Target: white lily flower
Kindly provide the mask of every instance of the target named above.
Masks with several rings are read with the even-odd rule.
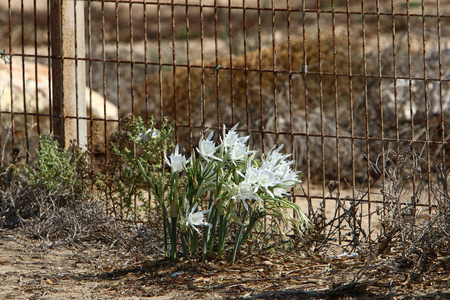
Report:
[[[239,135],[236,131],[237,127],[238,127],[239,123],[238,123],[232,127],[227,133],[226,131],[226,127],[224,124],[223,130],[223,134],[222,143],[226,150],[234,147],[235,145],[239,144],[243,144],[245,145],[249,138],[249,136],[241,137]]]
[[[249,201],[254,200],[262,202],[263,200],[259,197],[256,194],[258,190],[259,189],[249,182],[245,181],[241,181],[238,186],[234,183],[228,186],[228,188],[233,196],[232,195],[232,199],[241,200],[246,210],[248,210],[248,205],[246,201],[249,200]]]
[[[212,158],[213,159],[219,160],[221,161],[222,160],[214,155],[219,146],[215,146],[215,142],[212,139],[213,135],[212,131],[207,138],[208,139],[201,139],[199,142],[199,146],[197,149],[198,153],[207,160]]]
[[[292,170],[287,170],[287,171],[283,173],[280,177],[281,186],[287,187],[291,187],[298,183],[299,183],[303,182],[300,180],[298,174],[301,172],[296,172]]]
[[[293,186],[298,183],[301,183],[301,180],[299,179],[299,175],[301,172],[294,171],[291,167],[291,165],[295,162],[293,161],[288,161],[290,162],[282,161],[281,161],[274,171],[274,173],[279,179],[281,185],[289,187]]]
[[[295,162],[294,160],[286,160],[292,155],[288,154],[281,154],[280,151],[282,149],[283,145],[277,148],[273,147],[269,152],[267,156],[263,161],[263,168],[269,169],[276,175],[279,180],[279,185],[287,187],[291,187],[297,183],[301,182],[298,178],[299,172],[293,171],[291,167]]]
[[[158,130],[153,128],[149,128],[145,133],[141,133],[136,140],[138,143],[139,141],[146,142],[150,137],[153,138],[157,138],[159,135],[160,134]]]
[[[260,187],[265,189],[271,187],[276,186],[280,182],[278,177],[276,176],[275,175],[273,171],[269,169],[264,167],[264,166],[258,169],[251,166],[248,166],[246,170],[245,175],[243,174],[240,175],[244,177],[244,181],[251,183],[259,189]]]
[[[238,143],[233,146],[230,151],[230,157],[233,162],[236,161],[241,161],[245,159],[246,155],[252,154],[255,151],[248,151],[246,145],[241,143]]]
[[[174,153],[169,156],[169,159],[165,154],[165,161],[171,168],[172,173],[180,171],[189,163],[190,159],[188,161],[183,155],[179,154],[179,145],[176,145]]]
[[[276,186],[279,182],[278,178],[275,175],[271,170],[265,169],[262,169],[258,170],[258,185],[261,187],[267,188],[269,187]]]
[[[282,198],[286,196],[289,196],[290,194],[286,189],[277,187],[278,188],[274,188],[273,193],[276,197]]]
[[[239,139],[239,136],[237,132],[236,131],[238,124],[237,124],[231,128],[227,133],[225,124],[223,127],[223,138],[222,143],[225,148],[230,148],[237,143],[238,143]]]
[[[208,212],[209,214],[209,210],[202,211],[198,212],[195,212],[198,206],[198,202],[192,207],[191,211],[186,218],[185,223],[186,226],[190,226],[199,233],[201,232],[195,227],[200,225],[207,226],[211,227],[213,225],[204,221],[204,217]]]
[[[256,174],[252,175],[252,180],[255,180],[255,175],[256,175],[256,180],[255,185],[256,185],[258,189],[262,189],[266,191],[272,198],[275,195],[271,192],[270,188],[276,187],[279,183],[280,183],[278,178],[271,170],[267,170],[267,169],[262,168],[257,170]]]
[[[272,167],[274,167],[281,163],[279,162],[284,162],[292,155],[290,154],[281,154],[280,152],[284,145],[282,145],[277,148],[274,146],[269,152],[264,160],[264,163],[269,165]]]
[[[291,187],[300,182],[297,175],[297,172],[292,171],[288,165],[286,168],[282,165],[274,168],[269,168],[269,164],[264,164],[259,169],[249,165],[246,170],[244,174],[238,172],[244,179],[244,181],[252,185],[255,189],[255,193],[260,189],[265,191],[269,196],[274,197],[282,197],[288,195],[287,189]],[[282,168],[285,171],[281,172]]]
[[[244,174],[239,171],[237,171],[240,176],[244,178],[244,181],[254,184],[254,185],[257,184],[258,180],[258,169],[255,168],[249,165],[248,165],[246,170]]]
[[[277,186],[280,182],[278,177],[271,171],[266,169],[260,169],[258,172],[258,186],[265,189],[269,195],[273,197],[273,193],[268,189]]]

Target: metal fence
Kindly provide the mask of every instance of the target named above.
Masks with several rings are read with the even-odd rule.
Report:
[[[251,143],[263,152],[280,143],[285,144],[285,150],[293,153],[298,169],[304,172],[303,190],[296,192],[296,201],[312,212],[319,204],[329,206],[331,211],[344,208],[342,201],[365,203],[358,213],[367,220],[370,232],[373,207],[385,200],[380,190],[392,187],[391,177],[398,171],[391,166],[402,159],[404,169],[421,169],[424,177],[414,174],[407,194],[413,198],[423,191],[430,195],[436,170],[449,168],[449,116],[450,98],[449,71],[450,3],[437,0],[422,1],[268,0],[163,0],[159,1],[109,0],[21,0],[2,1],[0,15],[1,52],[0,81],[2,140],[2,163],[16,147],[30,154],[37,145],[34,136],[52,130],[65,145],[72,138],[92,150],[93,155],[108,157],[106,147],[111,133],[119,127],[120,121],[127,113],[147,119],[154,115],[159,122],[164,115],[175,121],[177,142],[186,149],[192,149],[204,128],[219,129],[223,124],[232,125],[239,122],[239,130],[251,136]],[[416,204],[428,206],[432,204],[428,195],[429,202]],[[425,182],[426,188],[419,187],[419,182]]]

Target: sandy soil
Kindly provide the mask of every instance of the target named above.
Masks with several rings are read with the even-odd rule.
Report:
[[[202,262],[191,260],[174,263],[166,260],[143,258],[124,251],[119,251],[99,244],[63,246],[63,242],[55,243],[45,243],[24,238],[20,230],[1,230],[0,232],[0,299],[7,299],[267,299],[291,299],[339,297],[349,299],[372,299],[378,297],[385,299],[408,299],[426,297],[436,299],[448,299],[450,295],[450,271],[447,264],[449,258],[437,258],[430,267],[430,272],[415,273],[414,270],[406,268],[395,260],[395,256],[371,257],[363,255],[337,257],[308,255],[301,251],[286,253],[282,252],[243,254],[239,262],[233,265],[224,260]]]
[[[112,277],[106,280],[107,274],[113,270],[112,265],[119,268],[135,263],[136,259],[126,254],[119,254],[115,251],[101,246],[89,245],[88,249],[84,245],[68,248],[50,243],[45,243],[24,238],[18,232],[1,230],[0,235],[0,284],[2,288],[0,292],[0,299],[120,299],[126,296],[127,299],[170,299],[177,293],[168,293],[163,297],[146,297],[139,293],[135,296],[133,290],[135,285],[128,287],[126,281],[118,280]]]

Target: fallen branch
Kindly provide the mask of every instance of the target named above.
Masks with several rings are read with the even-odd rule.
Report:
[[[346,296],[360,296],[366,293],[366,285],[362,285],[361,283],[351,283],[339,286],[333,289],[327,289],[312,291],[296,291],[288,290],[272,291],[248,297],[242,299],[257,299],[264,298],[276,295],[281,296],[294,296],[299,299],[302,298],[332,298]]]
[[[243,284],[248,282],[267,281],[286,280],[297,279],[304,279],[316,282],[317,281],[322,281],[325,279],[313,277],[292,276],[287,276],[285,277],[264,278],[245,279],[237,282],[227,283],[225,283],[220,285],[209,287],[204,287],[200,289],[210,290],[219,289],[226,287]]]

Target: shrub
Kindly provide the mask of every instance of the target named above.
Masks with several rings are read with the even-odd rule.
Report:
[[[81,152],[76,153],[74,147],[70,151],[65,149],[60,149],[57,141],[47,135],[38,137],[40,148],[36,150],[37,156],[37,163],[31,166],[25,165],[25,172],[32,186],[42,185],[49,191],[62,190],[66,191],[71,190],[77,190],[81,188],[81,184],[79,174],[76,169],[83,158]]]
[[[170,141],[173,135],[174,128],[165,118],[158,130],[152,117],[147,125],[144,123],[143,119],[139,117],[134,119],[130,116],[126,116],[123,121],[123,126],[121,130],[114,133],[110,144],[112,156],[109,160],[108,164],[98,178],[97,185],[101,192],[100,196],[104,198],[106,202],[112,203],[112,210],[115,215],[128,220],[136,220],[143,218],[135,212],[143,211],[148,214],[152,214],[150,205],[152,203],[145,198],[145,190],[141,188],[144,180],[140,171],[138,161],[145,161],[146,172],[162,172],[163,166],[163,152],[172,149],[172,144]]]
[[[0,174],[0,178],[2,185],[0,192],[0,226],[10,228],[24,226],[24,231],[34,237],[48,240],[61,239],[68,241],[92,239],[100,239],[105,240],[110,232],[106,229],[112,226],[107,222],[109,218],[101,205],[94,199],[92,191],[93,177],[86,158],[86,154],[74,145],[66,149],[60,150],[57,142],[49,136],[40,136],[39,141],[40,146],[36,152],[37,156],[35,162],[29,165],[23,164],[19,157]],[[102,230],[102,235],[97,233]]]

